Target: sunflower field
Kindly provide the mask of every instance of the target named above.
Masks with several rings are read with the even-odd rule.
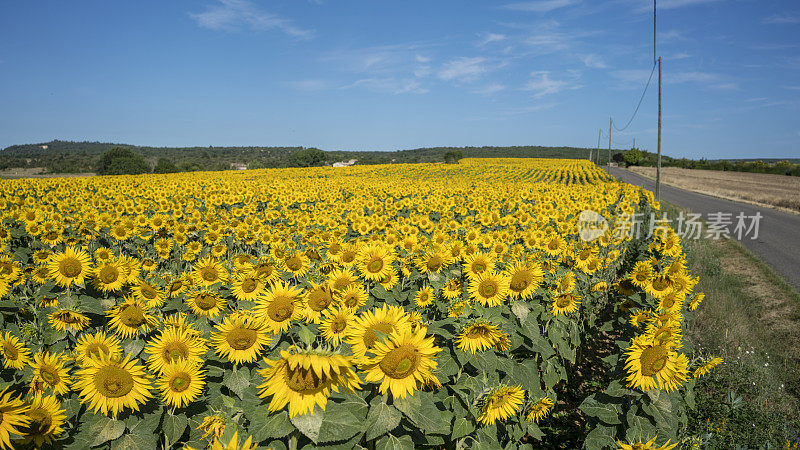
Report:
[[[467,159],[456,165],[398,165],[0,181],[0,448],[132,449],[467,448],[672,448],[684,436],[695,381],[721,361],[692,359],[681,331],[703,299],[686,267],[679,238],[671,228],[644,221],[642,234],[616,233],[626,217],[660,210],[651,193],[616,181],[587,160]],[[607,224],[585,237],[579,217],[588,210]]]

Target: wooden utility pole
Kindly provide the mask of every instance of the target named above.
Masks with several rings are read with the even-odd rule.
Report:
[[[658,71],[659,75],[658,82],[658,123],[657,146],[657,163],[656,186],[656,199],[660,201],[661,164],[661,147],[662,125],[662,58],[658,56]]]
[[[608,149],[608,158],[607,165],[611,166],[610,165],[611,159],[611,144],[612,136],[611,138],[612,128],[612,120],[613,120],[610,116],[609,123],[609,128]]]
[[[597,154],[597,162],[598,166],[599,164],[600,156],[599,158],[600,153],[600,149],[601,139],[602,129],[599,129],[598,132]]]
[[[636,139],[634,136],[633,141],[633,148],[636,148],[636,142],[635,144]]]

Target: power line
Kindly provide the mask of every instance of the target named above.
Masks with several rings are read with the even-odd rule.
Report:
[[[612,124],[614,128],[618,131],[623,131],[628,128],[636,116],[645,96],[646,93],[653,76],[656,67],[656,63],[654,63],[649,77],[643,92],[637,105],[630,119],[627,123],[623,128],[618,128]]]

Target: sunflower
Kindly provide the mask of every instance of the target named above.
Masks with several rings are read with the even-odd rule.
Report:
[[[434,248],[420,254],[416,259],[416,268],[422,273],[438,273],[451,264],[452,264],[453,258],[445,251],[438,248]]]
[[[378,281],[388,276],[392,269],[392,264],[394,260],[394,254],[385,247],[381,245],[371,245],[363,247],[358,253],[357,260],[357,266],[365,279],[371,281]]]
[[[340,308],[348,308],[354,311],[357,310],[365,305],[368,298],[368,294],[362,285],[358,284],[351,284],[336,293],[335,297]]]
[[[135,284],[133,285],[132,292],[134,296],[143,302],[150,308],[160,308],[163,304],[165,295],[163,291],[153,284],[144,280],[140,280]]]
[[[353,354],[357,357],[361,357],[365,356],[366,352],[371,350],[378,340],[378,335],[375,331],[388,335],[393,332],[402,332],[411,328],[409,318],[402,307],[384,305],[380,308],[376,308],[371,311],[364,311],[357,317],[347,332],[346,342],[351,345]]]
[[[55,396],[44,396],[37,392],[30,402],[28,410],[26,414],[30,420],[27,424],[20,427],[20,431],[24,436],[21,441],[24,445],[33,442],[36,448],[41,448],[45,443],[50,444],[64,432],[63,426],[66,421],[66,415],[59,402]]]
[[[147,362],[148,368],[154,373],[161,374],[167,366],[183,361],[189,361],[193,364],[200,364],[208,349],[204,339],[196,337],[188,330],[183,330],[176,327],[171,327],[163,330],[158,337],[151,340],[145,348],[145,352],[149,355]]]
[[[225,420],[217,415],[213,415],[204,417],[201,423],[197,428],[197,430],[202,430],[204,434],[204,438],[211,437],[215,439],[221,437],[224,432],[225,426]]]
[[[537,424],[543,418],[549,414],[552,408],[554,403],[550,398],[545,396],[533,404],[531,406],[526,416],[526,421]]]
[[[0,449],[12,449],[11,438],[12,434],[19,435],[23,433],[22,429],[30,422],[31,418],[27,413],[29,408],[22,399],[13,398],[7,387],[0,391]]]
[[[82,313],[66,309],[59,309],[48,314],[48,320],[52,328],[60,332],[80,332],[89,325],[90,319]]]
[[[194,269],[192,272],[192,276],[195,283],[202,286],[208,286],[220,282],[226,282],[228,279],[228,271],[215,259],[209,255],[208,255],[194,264]]]
[[[414,298],[415,305],[419,308],[424,308],[432,304],[435,296],[432,288],[428,286],[425,286],[418,291]]]
[[[92,270],[90,266],[90,257],[84,250],[68,246],[64,252],[52,255],[48,267],[51,277],[59,285],[63,287],[68,287],[73,284],[78,285],[83,285],[86,278],[92,276]]]
[[[437,368],[437,363],[434,358],[442,349],[434,345],[434,336],[426,336],[427,328],[421,325],[415,332],[408,328],[404,328],[391,332],[385,341],[377,341],[371,349],[375,356],[363,358],[360,368],[365,374],[365,381],[370,382],[380,382],[379,393],[384,393],[390,390],[394,399],[402,398],[425,386],[439,386],[440,384],[434,373]]]
[[[101,264],[94,269],[94,284],[95,288],[104,293],[114,292],[118,291],[123,287],[125,280],[125,276],[119,265],[113,261],[108,261]]]
[[[707,362],[694,370],[693,375],[694,378],[699,378],[704,376],[709,373],[712,369],[723,362],[723,358],[719,357],[716,357],[711,359]]]
[[[498,385],[482,397],[479,404],[480,414],[477,420],[485,425],[490,425],[499,420],[501,421],[506,419],[517,413],[524,399],[525,391],[519,386]]]
[[[102,353],[98,356],[85,359],[83,367],[78,370],[74,387],[79,393],[81,402],[88,405],[95,413],[110,414],[114,418],[125,408],[139,411],[139,404],[143,403],[152,395],[150,391],[150,380],[144,367],[128,356],[123,359],[117,358]]]
[[[670,293],[674,290],[672,281],[667,275],[661,274],[652,278],[649,283],[645,287],[645,291],[658,299],[662,298]]]
[[[3,359],[3,367],[21,370],[29,364],[31,360],[31,352],[17,337],[8,332],[0,336],[0,355]]]
[[[699,293],[694,296],[690,302],[689,307],[690,310],[693,311],[697,309],[704,299],[705,297],[705,293]]]
[[[174,298],[176,297],[188,289],[190,286],[191,277],[187,276],[181,276],[171,280],[168,278],[164,279],[167,283],[166,294],[168,298]]]
[[[164,317],[163,322],[165,328],[173,328],[182,332],[187,332],[191,336],[195,338],[199,337],[203,334],[193,326],[195,325],[187,322],[187,313],[179,312]]]
[[[637,336],[632,340],[631,345],[626,352],[627,358],[625,367],[628,373],[627,379],[629,387],[634,387],[646,391],[658,388],[669,392],[675,389],[688,379],[688,361],[685,355],[677,353],[675,349],[677,344],[672,343],[664,344],[655,344],[646,336]]]
[[[227,307],[227,301],[214,291],[206,290],[199,290],[190,292],[185,299],[185,303],[189,306],[193,313],[201,316],[205,316],[212,318],[216,317],[223,309]]]
[[[44,284],[50,276],[50,272],[47,266],[39,266],[34,269],[31,274],[31,278],[38,284]]]
[[[379,284],[387,291],[392,290],[397,283],[399,278],[395,269],[393,269],[388,272],[386,276],[380,280],[379,279]]]
[[[307,323],[319,323],[322,314],[333,302],[333,295],[329,285],[327,283],[317,284],[312,282],[310,288],[306,291],[304,306],[304,312],[303,314]]]
[[[268,329],[261,321],[245,314],[233,314],[225,317],[222,323],[215,326],[216,331],[211,335],[211,340],[218,355],[225,357],[235,365],[254,362],[258,357],[262,350],[271,343],[271,337],[267,334]]]
[[[463,288],[463,284],[459,278],[453,278],[448,280],[442,290],[442,295],[445,299],[449,300],[453,299],[462,295]]]
[[[344,308],[340,309],[335,307],[323,311],[323,315],[319,327],[320,333],[326,341],[335,346],[339,344],[345,337],[349,329],[354,322],[355,314],[353,310],[349,308]]]
[[[551,310],[554,315],[568,315],[578,310],[578,306],[581,302],[577,301],[580,297],[570,292],[566,293],[562,293],[554,296]]]
[[[108,355],[112,358],[118,358],[122,355],[122,350],[119,339],[113,335],[106,335],[104,331],[99,331],[94,334],[83,333],[78,339],[74,352],[76,361],[80,364],[83,364],[85,360],[89,358],[98,357],[103,354]]]
[[[481,304],[485,306],[500,306],[508,295],[509,287],[509,282],[508,278],[497,272],[492,271],[483,273],[476,278],[470,281],[468,290],[472,298],[476,300]]]
[[[258,446],[252,443],[252,436],[249,436],[239,444],[239,438],[238,431],[235,431],[226,445],[220,441],[221,437],[216,437],[211,444],[210,450],[257,450]]]
[[[280,282],[276,282],[266,294],[258,300],[255,309],[255,315],[264,322],[264,324],[272,333],[276,334],[281,333],[289,329],[293,320],[297,320],[302,317],[303,309],[303,291],[299,288]]]
[[[156,382],[157,387],[161,391],[163,400],[168,405],[177,408],[187,405],[198,398],[201,394],[205,385],[205,372],[200,369],[200,365],[196,361],[185,359],[165,366],[160,377]]]
[[[560,236],[556,234],[552,234],[544,239],[542,248],[548,255],[555,256],[559,255],[565,251],[567,247],[566,241]]]
[[[338,392],[340,387],[352,392],[360,388],[360,381],[353,369],[352,357],[345,356],[321,349],[301,349],[293,346],[280,352],[281,358],[276,360],[266,359],[267,368],[259,370],[259,374],[264,378],[264,382],[259,386],[261,399],[273,396],[268,407],[271,412],[283,409],[288,403],[290,417],[309,413],[318,405],[324,412],[330,392]]]
[[[279,279],[279,274],[275,267],[273,263],[268,260],[264,259],[265,260],[260,260],[253,266],[252,271],[265,285],[268,285]]]
[[[150,314],[145,304],[133,297],[126,297],[123,302],[119,304],[106,313],[109,319],[109,327],[112,328],[114,333],[124,339],[150,332],[158,323],[158,319],[154,316]]]
[[[638,261],[634,266],[629,275],[629,279],[633,285],[640,288],[644,288],[649,283],[650,279],[653,275],[653,268],[651,264],[647,261]]]
[[[68,368],[64,364],[64,360],[60,354],[38,353],[34,355],[34,360],[31,365],[33,369],[33,375],[30,387],[33,392],[41,392],[48,388],[53,390],[54,394],[65,395],[70,391],[71,379]]]
[[[543,272],[540,265],[535,263],[530,263],[518,262],[506,268],[504,275],[508,278],[510,295],[514,298],[519,298],[527,301],[533,297],[533,293],[539,286],[543,280]]]
[[[238,301],[255,301],[260,295],[264,293],[265,285],[261,278],[253,272],[248,272],[250,273],[235,276],[232,285],[232,293]]]
[[[310,260],[304,253],[296,252],[287,252],[284,258],[280,259],[281,269],[285,272],[291,273],[293,277],[298,278],[303,277],[308,272]]]
[[[657,435],[648,441],[644,442],[640,441],[632,444],[624,443],[618,440],[617,443],[619,446],[619,450],[670,450],[677,446],[678,442],[671,444],[669,439],[663,446],[658,446],[654,443],[657,439]]]
[[[340,291],[359,279],[350,270],[344,269],[338,269],[330,274],[328,280],[332,288],[336,291]]]
[[[496,348],[501,351],[505,351],[509,349],[510,345],[510,337],[500,329],[500,327],[488,321],[482,320],[475,320],[464,326],[456,339],[459,349],[465,352],[469,351],[472,355],[477,351],[482,352],[491,348]]]

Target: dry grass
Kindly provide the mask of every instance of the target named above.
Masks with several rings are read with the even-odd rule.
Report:
[[[662,171],[662,181],[666,184],[693,191],[724,198],[755,203],[761,205],[786,209],[796,212],[800,211],[800,177],[794,177],[782,175],[687,169],[672,167],[664,167]],[[628,167],[635,173],[654,179],[656,171],[654,167]]]
[[[55,174],[49,174],[43,173],[45,168],[38,167],[33,168],[13,168],[5,170],[0,170],[0,179],[38,178],[72,177],[81,176],[95,176],[95,173]]]

